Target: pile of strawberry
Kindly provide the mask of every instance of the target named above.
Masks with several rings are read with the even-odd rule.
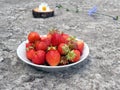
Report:
[[[57,30],[53,30],[49,32],[48,33],[48,34],[44,36],[40,35],[36,32],[30,32],[27,37],[28,39],[28,43],[26,43],[26,56],[32,63],[40,65],[45,65],[54,66],[65,65],[79,61],[83,51],[84,47],[84,42],[80,40],[78,40],[74,37],[69,35],[62,32],[60,32]]]

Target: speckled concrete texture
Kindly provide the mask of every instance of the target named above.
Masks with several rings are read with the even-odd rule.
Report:
[[[102,1],[98,0],[0,0],[0,90],[120,90],[120,20],[116,21],[111,18],[106,16],[99,15],[93,16],[95,17],[88,16],[87,11],[95,5],[98,7],[98,12],[110,15],[116,16],[116,15],[120,16],[120,0],[106,0]],[[51,27],[55,27],[64,32],[76,36],[81,39],[82,39],[88,44],[90,51],[88,58],[81,64],[64,71],[58,72],[45,72],[41,70],[37,70],[21,61],[17,56],[16,51],[17,48],[20,43],[27,39],[27,36],[30,31],[36,31],[42,34],[46,34]],[[55,9],[55,16],[50,18],[42,19],[36,19],[32,17],[32,9],[38,6],[42,2],[47,2],[51,7]],[[80,9],[79,13],[71,12],[67,12],[62,9],[58,10],[56,7],[57,4],[62,4],[65,8],[69,8],[71,10],[75,10],[76,6]]]

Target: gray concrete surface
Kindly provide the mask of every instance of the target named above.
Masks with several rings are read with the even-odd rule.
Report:
[[[103,13],[110,15],[116,16],[116,15],[120,16],[120,0],[63,0],[0,0],[0,90],[120,90],[120,20],[115,21],[110,18],[105,16],[99,15],[92,17],[88,16],[86,12],[88,9],[95,5],[98,5],[98,12]],[[78,37],[82,39],[89,45],[90,51],[89,57],[85,61],[85,62],[80,65],[73,67],[68,70],[61,72],[51,72],[53,73],[37,70],[31,67],[23,62],[17,57],[16,50],[19,44],[27,38],[27,34],[31,31],[36,31],[42,34],[46,34],[51,27],[56,27],[62,31]],[[47,2],[51,7],[55,9],[55,17],[44,19],[36,19],[32,17],[31,10],[39,5],[42,2]],[[79,13],[70,12],[66,12],[65,10],[59,10],[54,7],[58,4],[62,4],[65,7],[72,9],[74,9],[77,5],[80,11]]]

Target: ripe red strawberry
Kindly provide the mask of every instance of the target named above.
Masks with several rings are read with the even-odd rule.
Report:
[[[45,42],[47,45],[48,47],[51,43],[51,35],[49,33],[48,35],[41,38],[41,41]]]
[[[31,49],[27,51],[26,52],[26,57],[31,61],[33,57],[34,53],[35,55],[35,50]]]
[[[48,51],[46,55],[46,59],[47,63],[51,66],[57,66],[59,64],[60,60],[60,53],[56,50],[51,50],[49,51]]]
[[[43,65],[45,62],[45,51],[41,50],[36,51],[33,55],[32,60],[32,62],[36,64]]]
[[[34,49],[34,44],[29,42],[27,43],[26,44],[26,49],[27,51],[31,49]]]
[[[26,42],[26,48],[34,45],[33,44],[33,43],[28,42],[27,44]]]
[[[59,43],[58,50],[61,55],[66,55],[69,51],[69,46],[67,44],[63,43],[61,43],[60,45]]]
[[[67,55],[67,59],[71,62],[76,62],[80,60],[80,54],[79,50],[74,50],[70,51]]]
[[[78,40],[80,41],[77,41],[77,48],[80,52],[82,55],[84,47],[84,42],[82,40]]]
[[[62,33],[61,36],[60,43],[68,43],[69,39],[70,36],[68,34]]]
[[[56,30],[52,32],[51,35],[51,44],[54,46],[58,46],[60,43],[61,34],[57,31]]]
[[[28,35],[28,41],[32,43],[33,43],[38,40],[41,40],[40,35],[36,32],[30,32]]]
[[[45,42],[41,41],[37,41],[35,44],[36,51],[37,50],[45,50],[43,51],[47,50],[47,44]]]

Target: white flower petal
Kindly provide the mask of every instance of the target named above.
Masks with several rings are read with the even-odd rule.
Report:
[[[47,3],[41,3],[39,6],[39,11],[45,12],[50,10],[50,9]],[[45,9],[47,10],[43,10],[43,7],[47,8]]]

